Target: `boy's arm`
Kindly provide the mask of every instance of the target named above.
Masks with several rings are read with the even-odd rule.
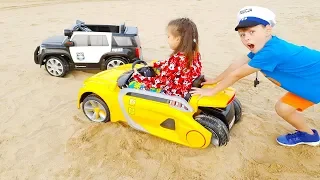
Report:
[[[223,78],[220,83],[219,83],[212,89],[207,89],[193,88],[194,90],[191,94],[200,94],[200,97],[205,96],[211,96],[223,90],[232,85],[237,81],[240,79],[253,73],[262,70],[269,71],[273,71],[276,67],[282,60],[279,56],[279,52],[275,51],[274,51],[273,47],[269,47],[269,48],[264,49],[258,53],[256,55],[252,56],[254,54],[250,53],[248,54],[248,58],[252,58],[251,59],[248,63],[244,64],[240,67],[230,73]]]
[[[235,70],[228,75],[219,83],[213,88],[211,89],[192,88],[191,94],[197,95],[195,94],[200,94],[200,98],[203,96],[210,96],[214,95],[232,85],[240,79],[251,74],[260,70],[261,69],[254,68],[248,65],[249,64],[244,64],[239,68]]]
[[[208,83],[203,83],[206,84],[214,84],[222,80],[223,79],[229,74],[243,65],[249,62],[250,58],[246,55],[244,55],[236,59],[233,63],[229,65],[229,67],[218,76],[215,78],[211,80],[208,80]]]

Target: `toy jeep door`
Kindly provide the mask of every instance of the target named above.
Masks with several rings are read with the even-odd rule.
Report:
[[[78,33],[74,33],[70,40],[74,42],[74,46],[73,46],[69,48],[71,56],[75,64],[76,63],[99,63],[102,56],[104,54],[111,51],[111,33],[98,33],[94,32],[90,33],[86,32],[76,32]]]

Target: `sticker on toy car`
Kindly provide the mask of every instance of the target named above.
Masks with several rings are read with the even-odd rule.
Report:
[[[123,48],[112,48],[112,50],[110,51],[115,52],[122,52],[123,50]]]
[[[80,61],[85,60],[85,57],[83,52],[77,52],[76,55],[77,55],[77,59]]]
[[[135,105],[136,102],[135,99],[130,99],[129,102],[130,105]]]
[[[128,113],[132,115],[136,114],[135,113],[135,109],[130,107],[128,109]]]

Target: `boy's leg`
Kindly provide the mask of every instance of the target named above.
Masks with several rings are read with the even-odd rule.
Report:
[[[313,103],[291,93],[288,93],[280,99],[277,103],[275,108],[278,115],[280,116],[298,130],[294,133],[292,133],[285,135],[283,135],[277,138],[277,142],[282,145],[289,146],[294,146],[299,144],[318,145],[319,145],[320,142],[318,133],[315,129],[311,129],[307,124],[304,118],[301,113],[297,111],[302,111],[313,105]]]

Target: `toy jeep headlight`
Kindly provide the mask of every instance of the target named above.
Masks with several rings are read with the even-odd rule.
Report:
[[[41,51],[45,49],[45,47],[41,46],[40,46],[39,53],[40,54],[43,52]]]

